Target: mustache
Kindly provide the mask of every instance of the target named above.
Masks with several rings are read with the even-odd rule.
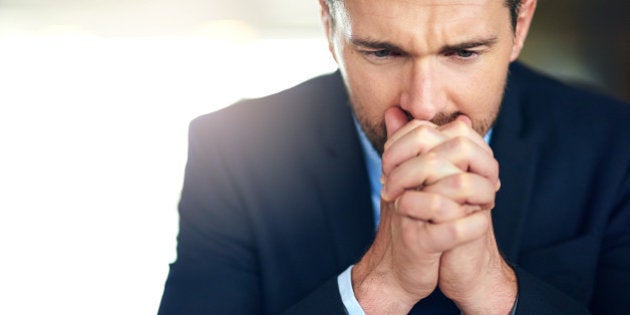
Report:
[[[458,111],[457,112],[449,113],[439,113],[434,117],[430,120],[430,122],[436,125],[441,126],[449,123],[455,120],[458,116],[462,115],[462,113]],[[415,119],[412,114],[407,111],[404,111],[408,121],[410,121]]]

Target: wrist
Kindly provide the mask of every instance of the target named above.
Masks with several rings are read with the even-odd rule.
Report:
[[[412,307],[417,303],[418,299],[405,292],[399,287],[388,273],[374,269],[368,271],[367,264],[360,262],[354,266],[351,272],[352,286],[354,294],[357,300],[366,314],[408,314]]]
[[[500,315],[510,314],[516,300],[518,292],[517,278],[513,269],[504,262],[502,262],[502,266],[497,270],[497,274],[487,277],[488,281],[483,281],[477,289],[465,300],[455,302],[462,313],[467,315],[478,314],[495,314]]]

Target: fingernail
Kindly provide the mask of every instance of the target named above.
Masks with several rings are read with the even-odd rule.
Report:
[[[380,194],[381,198],[382,199],[387,202],[390,202],[391,201],[388,197],[385,190],[385,188],[384,186],[381,190]]]
[[[496,191],[500,190],[501,186],[501,182],[500,179],[498,179],[497,184]]]
[[[385,183],[385,179],[384,175],[381,175],[380,180],[381,185],[384,185]]]

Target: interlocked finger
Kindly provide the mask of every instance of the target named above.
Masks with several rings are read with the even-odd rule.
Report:
[[[468,138],[462,137],[458,137],[446,141],[436,146],[429,151],[428,154],[434,154],[447,160],[463,171],[478,174],[489,179],[494,184],[498,187],[499,167],[498,163],[491,152],[488,151]]]
[[[469,139],[491,155],[493,155],[493,151],[483,138],[483,137],[474,130],[466,123],[459,119],[448,124],[438,127],[438,130],[442,133],[444,137],[448,139],[452,139],[461,137]]]
[[[382,156],[382,168],[384,176],[388,176],[393,169],[402,163],[411,158],[418,156],[427,152],[436,146],[447,140],[441,132],[433,126],[425,124],[421,124],[412,129],[406,130],[407,133],[389,141],[389,145],[386,149]],[[401,131],[395,134],[400,135]]]
[[[408,190],[395,200],[395,205],[396,213],[403,216],[433,224],[446,222],[460,218],[466,215],[469,211],[469,209],[450,199],[439,194],[422,191],[414,191]]]
[[[384,151],[388,150],[391,145],[397,141],[402,137],[406,135],[412,130],[420,126],[427,126],[437,128],[437,126],[429,121],[416,120],[412,120],[398,130],[392,135],[389,135],[387,140],[384,146]]]
[[[486,178],[476,174],[470,173],[459,173],[444,178],[434,183],[423,188],[423,192],[438,194],[458,204],[463,205],[479,206],[478,208],[472,207],[466,208],[471,211],[477,209],[489,210],[493,208],[495,199],[496,186]]]
[[[420,189],[426,185],[430,185],[442,178],[459,173],[464,172],[446,159],[434,154],[428,153],[406,161],[391,172],[383,186],[381,197],[387,201],[393,201],[407,189]]]
[[[478,211],[462,218],[456,220],[438,224],[426,224],[418,225],[418,238],[423,240],[423,246],[427,246],[426,250],[443,252],[454,248],[458,246],[475,240],[486,234],[490,224],[490,217],[483,211]]]

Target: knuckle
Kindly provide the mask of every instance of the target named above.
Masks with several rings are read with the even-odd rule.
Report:
[[[392,157],[392,155],[391,151],[385,150],[382,155],[381,158],[383,169],[388,169],[392,163],[391,161]]]
[[[451,133],[459,135],[466,135],[470,133],[471,128],[469,128],[467,124],[464,122],[459,120],[455,120],[447,125],[448,126],[445,126]]]
[[[404,215],[408,214],[408,194],[404,193],[401,196],[396,199],[395,203],[395,207],[396,213],[401,214],[399,215]]]
[[[466,153],[470,152],[472,149],[472,144],[471,140],[463,136],[456,136],[451,142],[453,147],[459,151]]]
[[[429,198],[428,203],[430,213],[432,213],[434,217],[442,217],[444,214],[444,205],[443,200],[441,196],[436,194],[432,194],[427,197]]]
[[[424,139],[433,132],[433,128],[429,126],[425,125],[421,125],[419,126],[413,130],[413,134],[415,141],[419,143],[420,142],[424,141]]]
[[[387,182],[385,187],[387,191],[393,190],[397,186],[401,179],[402,174],[399,168],[393,168],[388,175]]]
[[[458,224],[450,224],[446,230],[447,232],[447,238],[448,238],[450,242],[456,242],[460,241],[463,237],[463,232],[461,226]]]
[[[490,163],[491,163],[491,167],[494,172],[494,173],[497,177],[497,179],[499,174],[500,168],[499,163],[496,159],[492,159]]]
[[[467,132],[469,128],[468,127],[466,123],[460,120],[456,120],[452,122],[453,127],[456,131],[463,132]]]
[[[484,205],[484,209],[490,210],[494,209],[495,206],[495,202],[493,201],[491,202],[490,202]]]
[[[438,166],[441,165],[442,161],[440,156],[436,153],[431,151],[432,152],[428,152],[422,156],[425,164],[426,163],[428,167],[433,168]]]
[[[470,186],[470,179],[468,175],[468,173],[460,173],[452,176],[451,183],[451,184],[455,189],[460,190],[467,190]]]

